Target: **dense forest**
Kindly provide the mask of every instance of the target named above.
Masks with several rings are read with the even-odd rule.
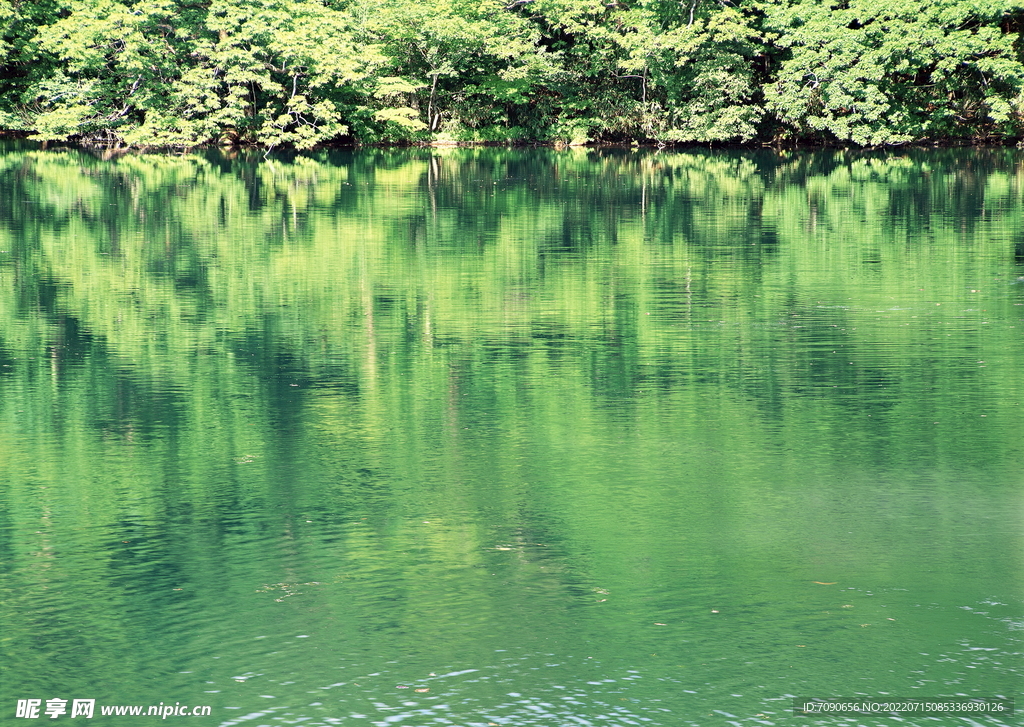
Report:
[[[37,138],[132,146],[186,147],[210,143],[306,148],[325,143],[521,142],[579,143],[834,143],[873,146],[949,140],[1008,142],[1024,137],[1024,4],[1002,0],[387,0],[0,0],[0,128]]]

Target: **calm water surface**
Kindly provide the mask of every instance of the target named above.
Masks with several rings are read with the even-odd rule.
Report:
[[[62,724],[153,724],[153,718],[101,717],[98,705],[209,704],[212,716],[172,721],[208,725],[574,726],[1012,724],[1006,717],[792,717],[790,698],[929,699],[1021,697],[1024,674],[1024,153],[1010,150],[949,150],[892,154],[451,150],[333,152],[285,159],[221,155],[100,157],[6,146],[0,164],[0,722],[34,723],[14,716],[18,699],[96,699],[95,719],[60,717]]]

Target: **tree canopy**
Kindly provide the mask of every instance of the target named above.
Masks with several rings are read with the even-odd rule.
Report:
[[[0,127],[39,139],[175,147],[224,142],[304,149],[335,140],[362,143],[467,141],[582,143],[594,141],[711,143],[817,141],[872,146],[949,139],[1008,141],[1024,135],[1024,5],[999,0],[395,0],[0,0]]]

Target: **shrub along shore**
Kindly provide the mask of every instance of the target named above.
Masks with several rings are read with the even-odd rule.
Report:
[[[36,139],[133,147],[183,148],[206,144],[246,144],[303,149],[326,143],[532,143],[745,144],[833,143],[872,146],[956,141],[1006,143],[1024,138],[1024,4],[1002,0],[627,0],[25,0],[1,0],[0,5],[0,128]]]

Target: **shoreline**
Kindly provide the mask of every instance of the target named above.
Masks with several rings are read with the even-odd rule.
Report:
[[[496,148],[515,149],[546,148],[556,150],[578,149],[601,150],[629,150],[686,151],[702,149],[728,151],[802,151],[837,150],[870,152],[917,149],[990,148],[1024,148],[1024,137],[1012,137],[1004,139],[960,137],[871,146],[833,140],[817,140],[797,139],[742,142],[681,142],[631,141],[556,142],[539,140],[502,142],[490,141],[435,140],[391,142],[332,141],[301,150],[290,146],[269,146],[258,144],[224,144],[210,143],[191,146],[128,145],[90,142],[86,140],[34,140],[31,133],[17,130],[0,130],[0,142],[21,142],[38,145],[43,150],[68,148],[113,155],[130,154],[182,154],[216,150],[231,152],[258,152],[266,154],[297,154],[335,150],[380,149],[415,149]]]

